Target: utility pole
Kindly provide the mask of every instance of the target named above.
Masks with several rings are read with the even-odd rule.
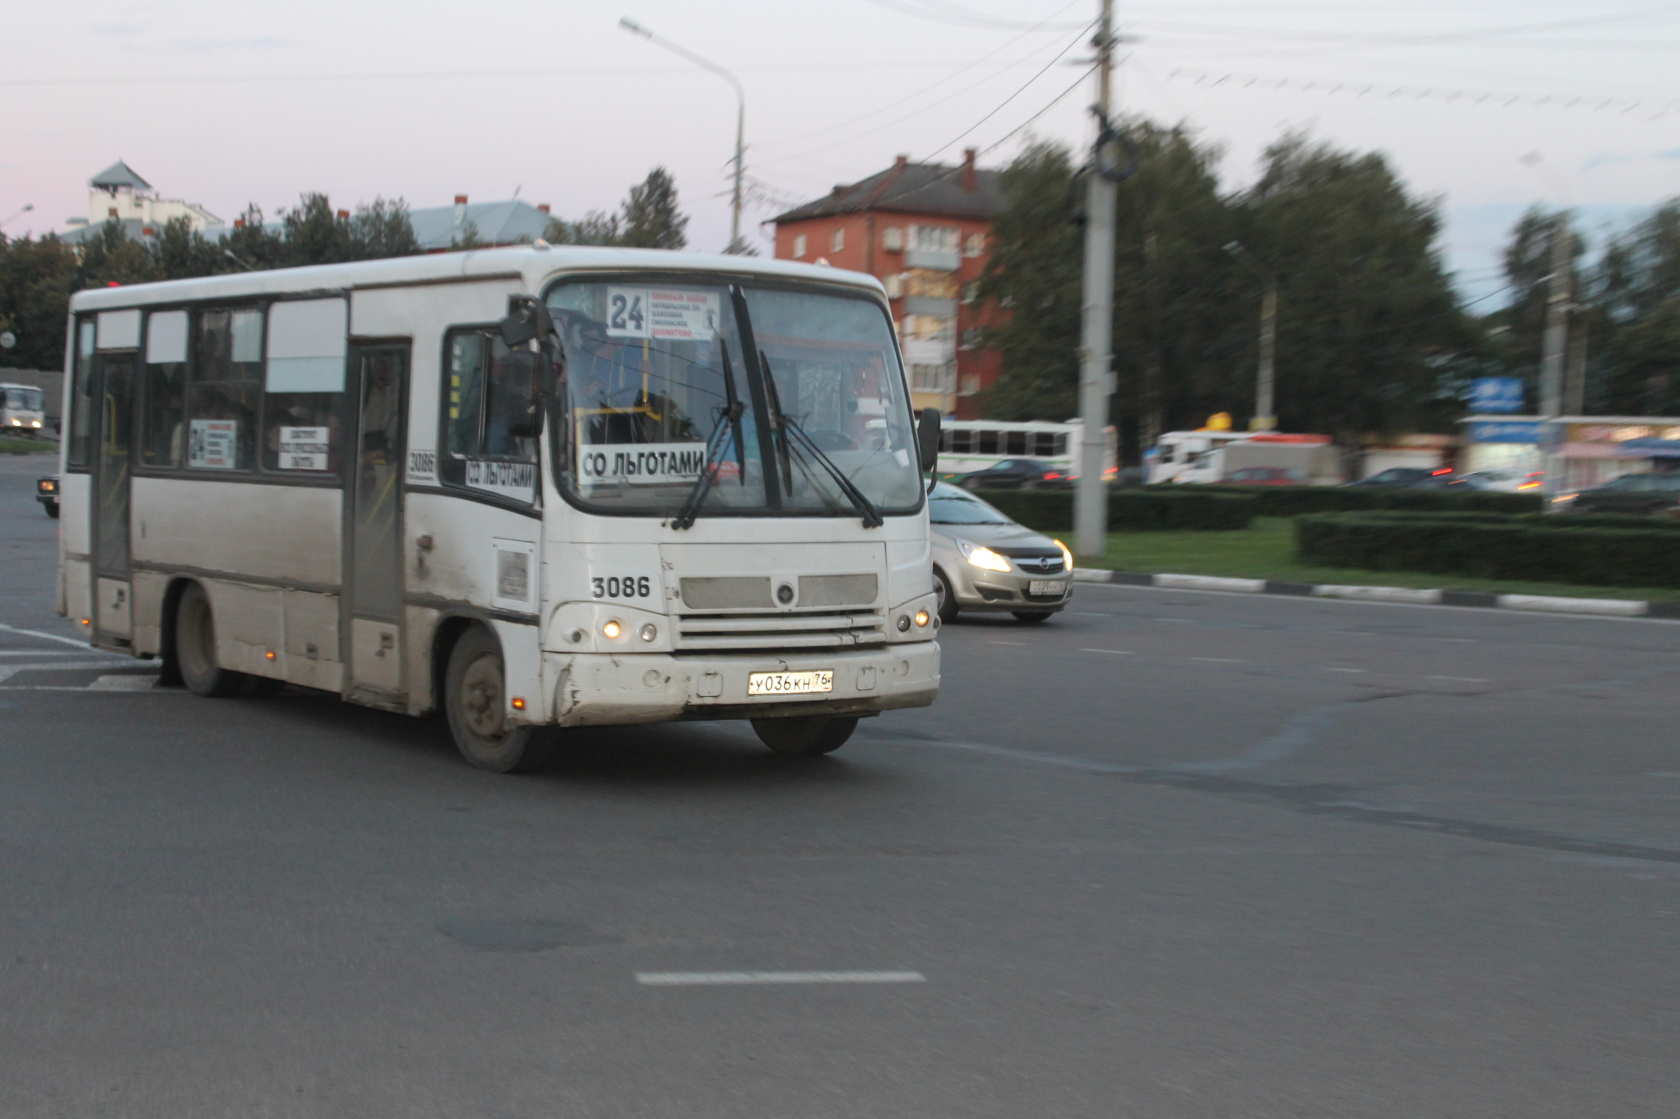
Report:
[[[741,239],[740,229],[743,198],[744,148],[744,89],[736,77],[726,69],[654,33],[625,16],[618,22],[621,29],[646,39],[721,77],[731,85],[738,99],[737,126],[733,164],[732,216],[731,239],[725,253],[740,254],[745,247]]]
[[[1075,495],[1075,550],[1080,556],[1099,557],[1106,551],[1107,480],[1105,476],[1109,399],[1113,390],[1112,356],[1113,278],[1117,183],[1102,173],[1102,151],[1096,150],[1089,178],[1082,303],[1080,410],[1082,425],[1080,474]],[[1101,122],[1098,145],[1112,141],[1107,131],[1112,112],[1113,0],[1101,0],[1101,14],[1093,44],[1097,52],[1098,96],[1096,110]]]
[[[1568,216],[1567,212],[1558,214],[1551,236],[1551,272],[1548,278],[1548,303],[1540,384],[1542,492],[1546,511],[1554,509],[1552,500],[1562,489],[1563,480],[1559,475],[1564,458],[1556,452],[1561,441],[1557,420],[1561,412],[1565,363],[1568,343],[1568,318],[1571,296]]]
[[[1263,285],[1261,322],[1255,411],[1249,426],[1251,431],[1268,431],[1277,428],[1274,403],[1275,372],[1274,367],[1275,339],[1275,325],[1277,309],[1277,281],[1275,273],[1237,241],[1232,241],[1225,246],[1226,251],[1261,276]]]

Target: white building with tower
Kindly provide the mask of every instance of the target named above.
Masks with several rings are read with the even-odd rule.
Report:
[[[215,238],[223,232],[226,223],[202,206],[179,199],[162,199],[152,186],[124,162],[120,160],[89,180],[88,216],[68,218],[69,231],[61,236],[66,242],[77,243],[112,219],[118,220],[131,240],[149,239],[159,233],[168,221],[185,217],[193,230]]]

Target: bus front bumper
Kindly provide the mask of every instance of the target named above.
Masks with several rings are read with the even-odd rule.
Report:
[[[935,640],[846,650],[789,652],[777,654],[544,654],[545,675],[553,684],[547,722],[564,726],[609,725],[696,719],[737,719],[821,715],[870,715],[891,709],[928,706],[935,700],[940,682],[940,648]],[[748,677],[754,672],[833,671],[832,691],[802,695],[748,696]]]

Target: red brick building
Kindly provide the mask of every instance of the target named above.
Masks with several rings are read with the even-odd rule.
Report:
[[[977,347],[978,330],[986,321],[976,297],[976,286],[989,256],[992,219],[1005,205],[997,172],[977,169],[974,149],[967,149],[962,165],[914,164],[901,155],[892,167],[854,184],[836,186],[830,195],[775,217],[775,258],[813,262],[825,260],[834,267],[871,273],[885,284],[904,353],[916,408],[935,406],[946,416],[978,418],[977,394],[990,386],[999,372],[1000,354]]]

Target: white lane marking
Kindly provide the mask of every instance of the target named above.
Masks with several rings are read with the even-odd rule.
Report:
[[[1440,675],[1429,675],[1424,677],[1425,679],[1455,682],[1489,682],[1488,678],[1476,678],[1456,676]]]
[[[1326,667],[1325,671],[1354,674],[1362,674],[1367,672],[1368,670],[1360,668],[1336,667]]]
[[[1155,617],[1150,620],[1161,622],[1170,622],[1186,624],[1196,624],[1196,619],[1191,619],[1168,617]]]
[[[74,657],[80,655],[77,653],[52,650],[44,650],[27,649],[23,650],[0,650],[0,657]]]
[[[87,640],[69,638],[62,636],[0,623],[0,631],[22,634],[70,645],[85,649],[92,648]]]
[[[1027,643],[1022,642],[999,640],[994,640],[988,643],[996,645],[1009,646],[1023,646]]]
[[[801,972],[735,971],[731,972],[637,972],[634,977],[640,985],[654,986],[757,985],[782,984],[897,983],[926,983],[926,977],[917,971],[809,971]]]
[[[1208,657],[1195,657],[1191,660],[1202,662],[1211,663],[1246,663],[1243,659]]]
[[[1133,651],[1125,650],[1090,648],[1083,648],[1078,651],[1090,653],[1094,653],[1116,655],[1134,655]]]
[[[101,675],[94,682],[87,686],[86,691],[146,691],[155,687],[159,678],[158,674],[134,674],[122,675]]]

